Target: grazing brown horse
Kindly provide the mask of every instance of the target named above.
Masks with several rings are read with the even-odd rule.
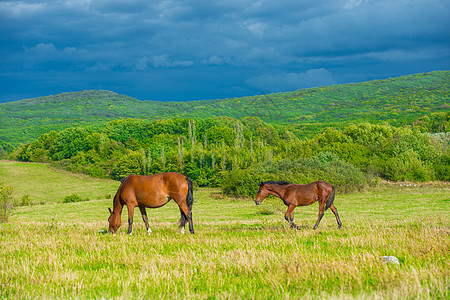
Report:
[[[114,198],[113,205],[113,211],[109,208],[110,215],[109,220],[109,232],[115,233],[121,224],[121,216],[124,204],[128,210],[128,234],[132,233],[133,216],[135,207],[139,207],[149,235],[151,232],[148,222],[146,208],[157,208],[162,206],[173,200],[178,204],[181,215],[180,224],[181,232],[184,233],[186,221],[189,221],[189,230],[193,235],[194,231],[192,217],[193,192],[191,180],[184,175],[173,172],[146,176],[130,175],[121,184]]]
[[[293,221],[293,211],[298,206],[305,206],[310,205],[318,201],[319,203],[319,213],[317,221],[313,229],[317,228],[326,210],[330,208],[335,215],[339,228],[341,228],[342,224],[338,215],[337,210],[333,203],[335,195],[335,189],[330,183],[323,181],[318,181],[306,184],[295,184],[284,181],[268,181],[259,183],[259,189],[256,196],[255,202],[258,206],[269,194],[280,198],[288,208],[287,212],[285,214],[285,218],[289,223],[292,228],[301,229]]]

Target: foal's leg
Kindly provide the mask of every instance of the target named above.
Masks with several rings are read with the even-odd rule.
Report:
[[[330,207],[330,208],[334,214],[336,218],[338,226],[338,228],[341,228],[342,224],[337,211],[336,207],[332,204]]]
[[[132,230],[133,218],[135,206],[131,205],[127,205],[128,213],[128,223],[129,225],[128,230],[128,234],[130,234],[131,236]]]
[[[148,234],[152,233],[152,232],[148,223],[148,219],[145,206],[139,205],[139,208],[141,212],[143,220],[145,224],[147,231]]]
[[[318,218],[313,228],[314,230],[317,229],[318,226],[324,214],[325,207],[326,203],[326,200],[319,199],[319,211]]]
[[[291,228],[295,228],[299,229],[299,228],[293,221],[293,210],[294,210],[296,206],[292,205],[289,205],[288,208],[287,212],[285,214],[285,220],[288,221],[291,227]]]
[[[290,216],[290,220],[293,224],[294,216],[294,212],[292,209],[292,213],[291,211],[289,218]],[[302,228],[294,223],[294,227],[296,227],[296,229],[300,229]]]

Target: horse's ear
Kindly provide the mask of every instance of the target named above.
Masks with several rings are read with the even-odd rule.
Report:
[[[262,182],[258,183],[259,188],[260,187],[263,187],[264,183]]]
[[[112,213],[112,212],[110,208],[108,208],[109,211],[111,215]]]

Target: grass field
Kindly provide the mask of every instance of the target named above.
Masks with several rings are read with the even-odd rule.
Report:
[[[112,207],[112,197],[119,186],[118,182],[94,179],[55,170],[46,165],[0,161],[0,181],[15,186],[17,196],[28,195],[36,205],[17,207],[8,223],[0,224],[0,297],[9,299],[22,298],[124,298],[265,299],[313,298],[412,299],[449,299],[450,207],[450,183],[427,183],[407,186],[403,184],[383,183],[362,193],[336,196],[335,203],[344,226],[338,230],[333,214],[327,211],[317,231],[312,230],[318,211],[317,205],[295,209],[295,220],[303,229],[291,231],[283,217],[285,208],[279,199],[267,199],[258,207],[251,199],[237,200],[225,198],[216,189],[201,189],[194,192],[193,216],[196,233],[181,235],[177,227],[179,212],[177,205],[172,202],[161,208],[148,211],[152,234],[148,237],[137,210],[132,235],[126,235],[126,213],[121,217],[124,223],[116,235],[102,233],[107,227],[108,207]],[[92,200],[84,202],[62,203],[64,197],[74,193]],[[381,256],[396,256],[400,264],[384,264]]]

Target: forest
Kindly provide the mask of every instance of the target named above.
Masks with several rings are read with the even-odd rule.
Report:
[[[176,118],[165,120],[120,119],[107,122],[101,125],[81,125],[42,134],[34,141],[23,145],[9,154],[9,158],[21,161],[46,162],[69,171],[83,173],[95,177],[119,180],[132,173],[144,175],[172,171],[180,172],[190,177],[197,186],[221,187],[224,193],[237,197],[254,195],[256,182],[268,180],[284,180],[300,183],[305,183],[321,179],[332,182],[338,191],[342,193],[358,191],[376,183],[379,178],[395,181],[411,181],[450,180],[450,136],[448,132],[450,113],[433,113],[417,120],[414,124],[397,127],[387,124],[372,124],[368,123],[350,124],[343,129],[330,127],[310,138],[300,138],[289,130],[289,126],[267,123],[257,117],[245,117],[241,119],[228,117],[194,118],[188,119]]]

